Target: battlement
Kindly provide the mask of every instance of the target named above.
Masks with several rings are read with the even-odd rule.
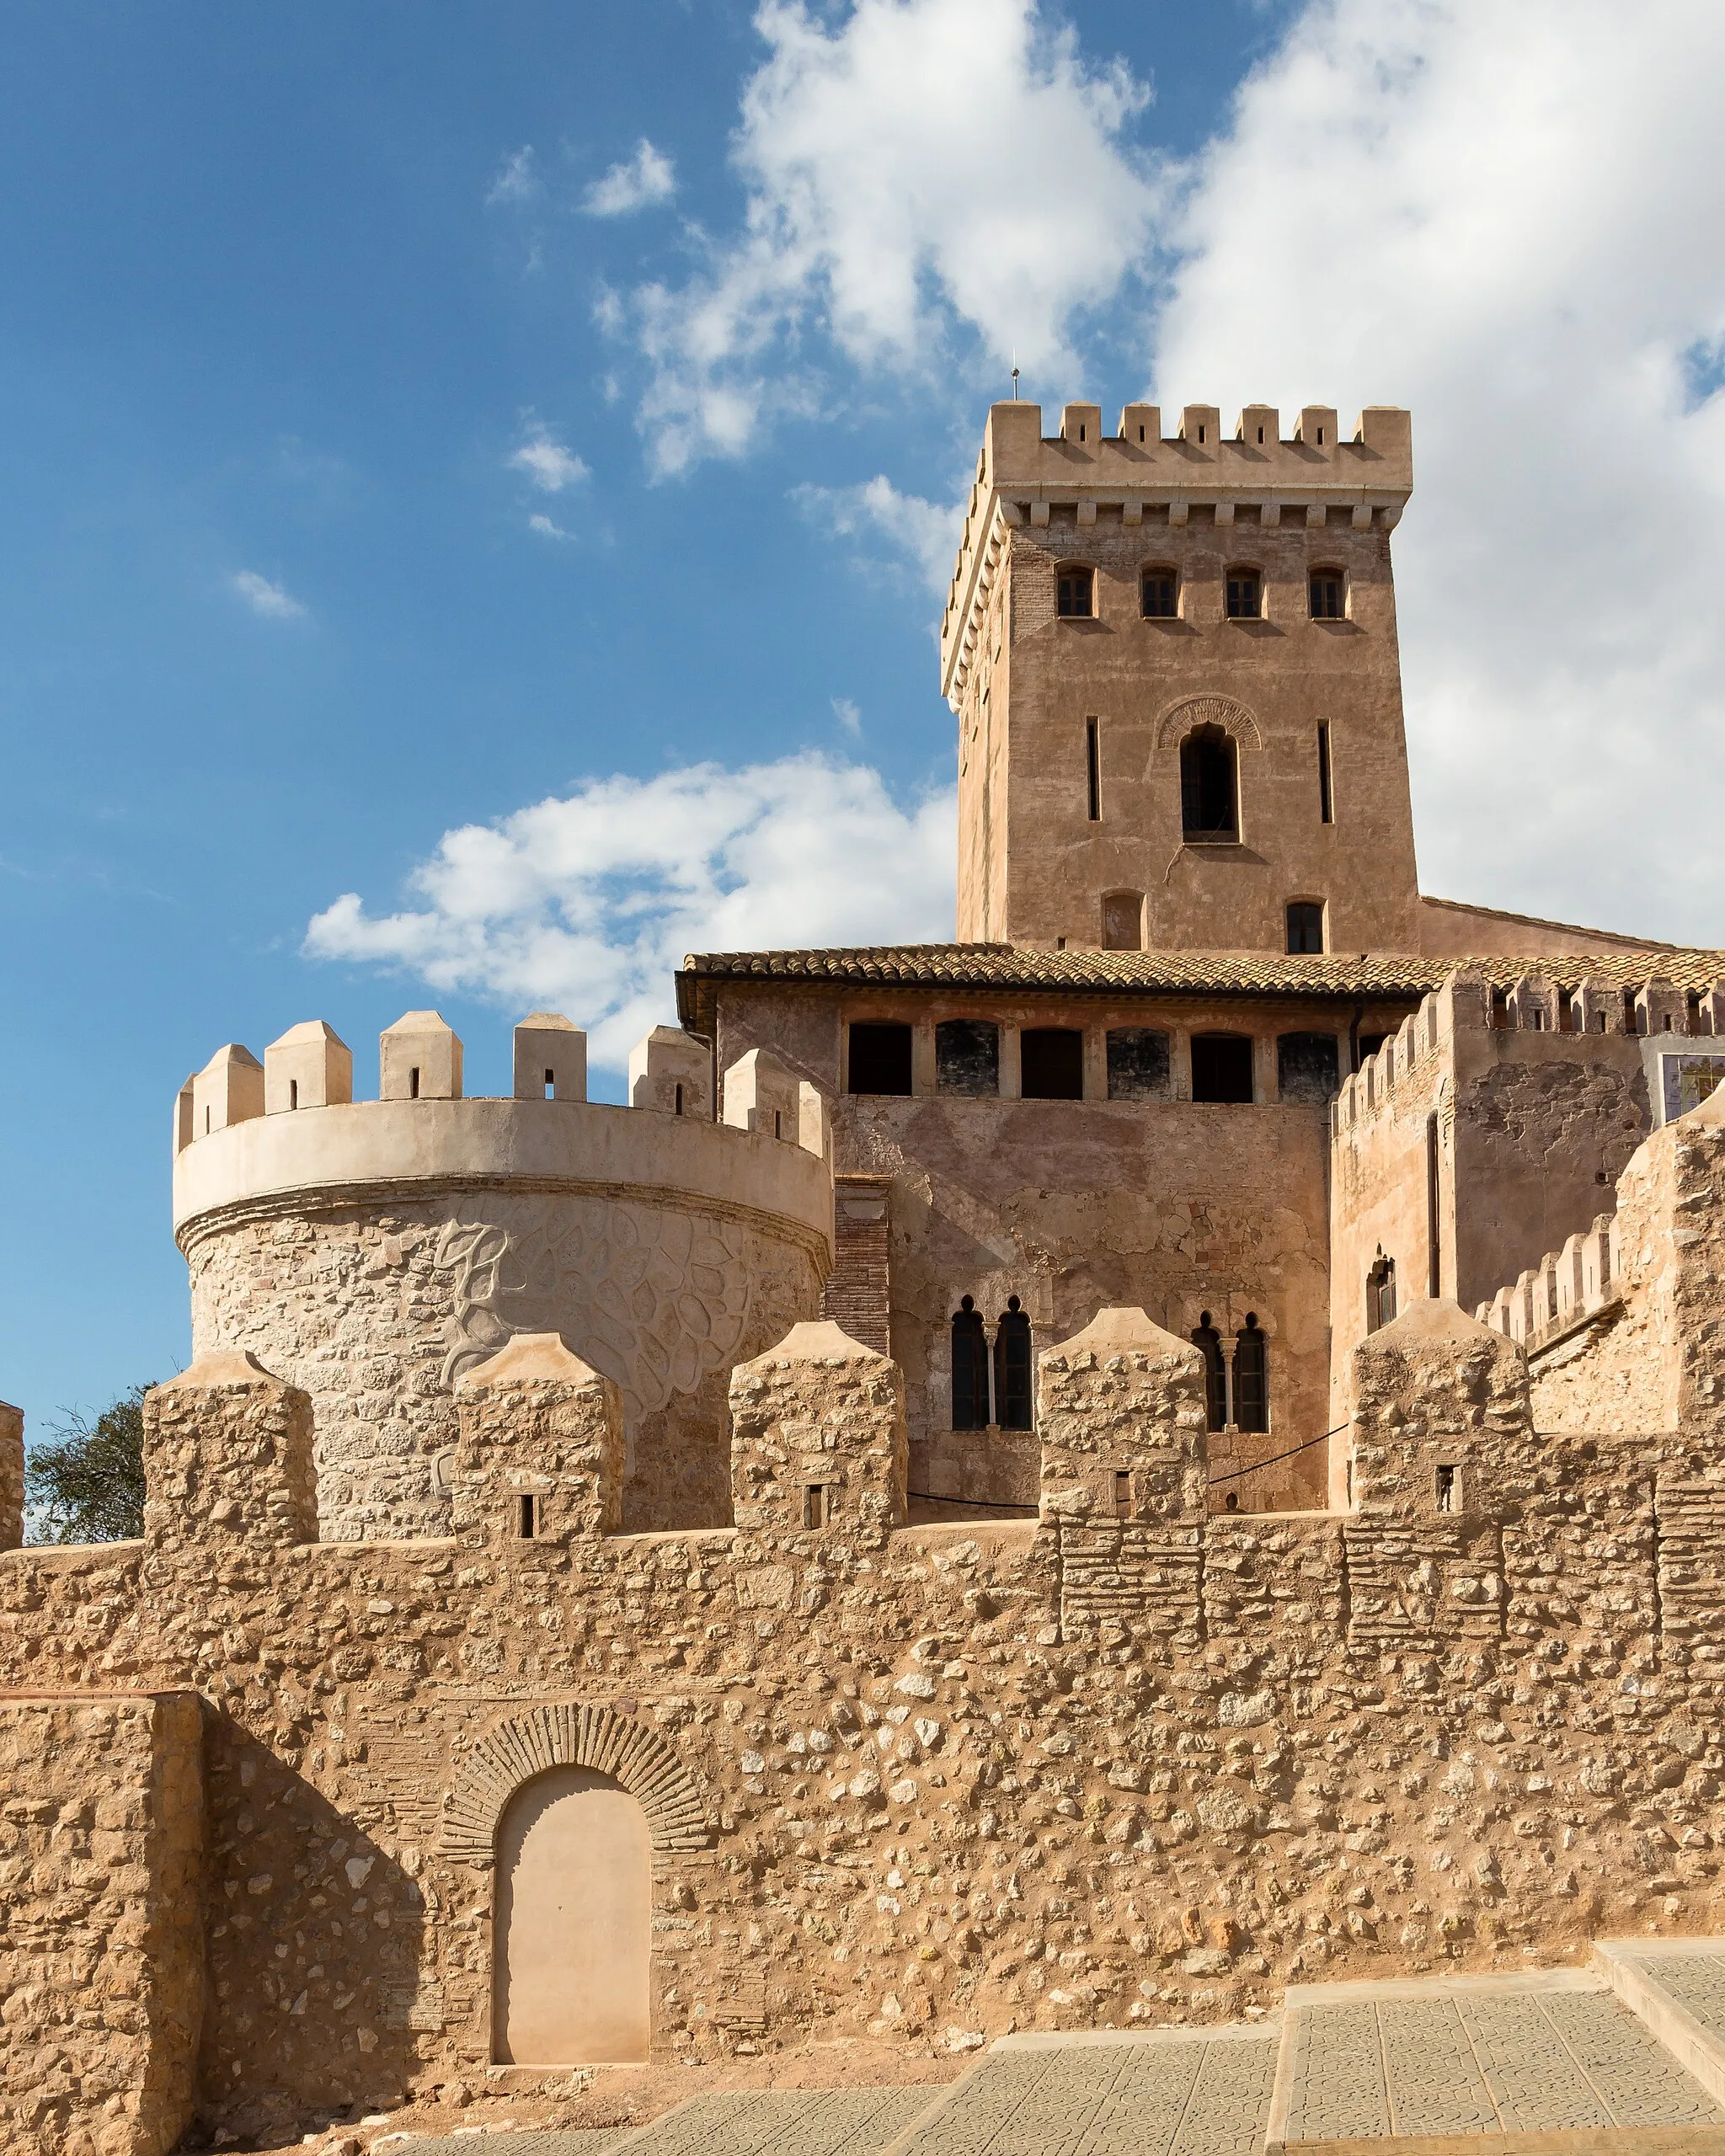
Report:
[[[1636,1037],[1647,1042],[1670,1035],[1710,1039],[1725,1038],[1725,983],[1717,983],[1704,993],[1686,992],[1659,976],[1621,985],[1589,974],[1569,985],[1561,985],[1543,971],[1525,971],[1506,987],[1493,986],[1481,971],[1459,967],[1342,1085],[1332,1106],[1332,1131],[1337,1137],[1361,1129],[1380,1113],[1394,1108],[1416,1071],[1424,1092],[1424,1059],[1459,1032],[1570,1037],[1578,1047],[1580,1036]]]
[[[1530,1355],[1567,1337],[1582,1324],[1621,1299],[1621,1256],[1616,1214],[1601,1214],[1585,1233],[1568,1236],[1561,1251],[1543,1253],[1536,1267],[1522,1271],[1514,1285],[1500,1288],[1493,1298],[1477,1305],[1477,1321],[1518,1343]]]
[[[1218,407],[1187,406],[1172,433],[1164,435],[1162,408],[1138,403],[1123,407],[1115,432],[1104,433],[1100,406],[1076,403],[1064,407],[1058,434],[1044,436],[1040,405],[1013,400],[991,406],[942,626],[942,686],[954,710],[959,707],[996,568],[1012,528],[1048,526],[1057,513],[1069,510],[1079,530],[1100,520],[1178,529],[1199,519],[1226,526],[1246,508],[1261,527],[1292,524],[1327,530],[1335,512],[1352,531],[1391,530],[1399,520],[1413,486],[1410,415],[1398,408],[1367,408],[1345,432],[1333,408],[1304,408],[1285,440],[1276,408],[1249,406],[1226,429]]]
[[[321,1021],[297,1024],[266,1050],[263,1064],[241,1045],[228,1043],[181,1090],[175,1102],[174,1228],[183,1247],[200,1218],[306,1192],[454,1184],[678,1191],[722,1205],[789,1216],[831,1248],[831,1175],[824,1102],[764,1050],[743,1058],[724,1075],[724,1120],[713,1120],[710,1049],[695,1038],[657,1027],[634,1052],[632,1104],[614,1107],[586,1101],[586,1035],[558,1014],[537,1012],[515,1028],[512,1097],[464,1097],[462,1042],[435,1011],[414,1011],[380,1036],[380,1097],[353,1099],[351,1052]]]

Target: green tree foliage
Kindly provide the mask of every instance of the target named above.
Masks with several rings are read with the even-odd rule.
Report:
[[[91,1423],[82,1414],[70,1413],[53,1427],[54,1437],[34,1448],[25,1463],[25,1494],[29,1540],[37,1543],[83,1544],[137,1538],[143,1533],[142,1399],[148,1385],[137,1385],[115,1401]]]

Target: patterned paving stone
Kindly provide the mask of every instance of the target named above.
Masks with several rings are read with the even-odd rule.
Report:
[[[629,2127],[615,2128],[562,2130],[546,2129],[495,2133],[475,2132],[433,2137],[416,2136],[388,2143],[390,2151],[403,2156],[607,2156],[638,2129]]]
[[[943,2106],[906,2139],[895,2156],[1253,2156],[1262,2148],[1274,2074],[1275,2041],[1270,2036],[1213,2041],[1135,2041],[990,2052]]]
[[[1576,2062],[1610,2109],[1616,2123],[1642,2127],[1725,2123],[1725,2114],[1699,2084],[1613,1994],[1603,1993],[1551,1993],[1541,2002]]]
[[[1207,2044],[1187,2112],[1170,2150],[1170,2156],[1258,2156],[1263,2147],[1274,2088],[1278,2046],[1273,2039],[1259,2041],[1245,2040]]]
[[[745,2091],[703,2096],[680,2107],[628,2140],[628,2156],[875,2156],[940,2095],[938,2089],[913,2087],[828,2091]]]
[[[1295,2044],[1294,2074],[1286,2132],[1288,2141],[1361,2138],[1389,2135],[1392,2130],[1376,2009],[1372,2003],[1306,2007],[1294,2016],[1284,2040]]]
[[[1399,2133],[1467,2134],[1496,2130],[1500,2120],[1454,2001],[1446,1999],[1385,2001],[1379,2005],[1378,2017],[1392,2125]]]
[[[1506,2128],[1514,2131],[1578,2131],[1603,2128],[1616,2122],[1594,2086],[1573,2064],[1557,2029],[1535,1994],[1523,1993],[1473,1994],[1458,2001],[1459,2014]]]
[[[1637,1963],[1649,1981],[1664,1989],[1709,2033],[1725,2042],[1725,1954],[1713,1954],[1648,1956]]]
[[[1295,2046],[1286,2139],[1293,2142],[1725,2124],[1725,2113],[1610,1992],[1530,1989],[1525,1992],[1484,1990],[1301,2006],[1292,2013],[1288,2040]]]

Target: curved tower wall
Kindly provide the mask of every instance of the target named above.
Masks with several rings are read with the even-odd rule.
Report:
[[[447,1457],[457,1441],[453,1384],[515,1333],[554,1331],[622,1389],[626,1417],[625,1529],[718,1525],[729,1522],[729,1374],[817,1312],[831,1259],[832,1181],[828,1160],[794,1139],[682,1116],[569,1100],[415,1097],[252,1113],[182,1143],[174,1166],[174,1233],[190,1268],[195,1353],[242,1348],[313,1399],[319,1534],[325,1540],[388,1539],[447,1532]]]

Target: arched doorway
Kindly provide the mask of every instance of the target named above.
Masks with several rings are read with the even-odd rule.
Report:
[[[592,1768],[567,1764],[541,1774],[516,1790],[504,1810],[496,1833],[496,1897],[494,1953],[494,2057],[499,2063],[554,2066],[644,2062],[649,2056],[651,1853],[649,1819],[639,1801],[617,1780]]]

